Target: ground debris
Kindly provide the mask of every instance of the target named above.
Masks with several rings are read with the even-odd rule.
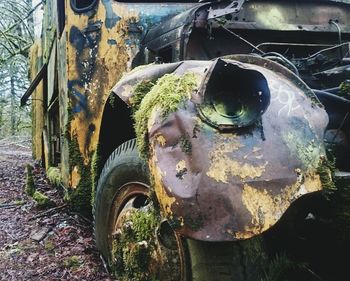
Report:
[[[105,271],[93,241],[91,224],[79,216],[70,212],[69,208],[63,200],[63,192],[58,188],[52,187],[45,176],[44,170],[39,165],[35,165],[31,159],[31,152],[28,148],[11,144],[15,141],[11,140],[0,142],[4,146],[0,146],[0,280],[41,280],[112,280]],[[33,177],[36,189],[54,202],[57,207],[45,210],[40,209],[32,198],[25,194],[26,173],[25,169],[26,163],[33,166]]]
[[[34,233],[30,235],[30,237],[31,239],[36,241],[39,242],[45,238],[47,234],[50,230],[50,228],[45,227],[40,229],[39,229],[33,232]]]

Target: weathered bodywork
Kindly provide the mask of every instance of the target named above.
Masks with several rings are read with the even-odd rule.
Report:
[[[323,140],[323,134],[328,122],[328,116],[315,95],[296,75],[276,63],[264,59],[251,56],[237,56],[230,59],[211,61],[190,61],[168,66],[167,70],[178,76],[193,72],[197,77],[197,85],[190,96],[174,112],[162,118],[162,108],[154,107],[148,122],[148,135],[150,146],[150,165],[156,193],[163,210],[171,224],[180,232],[188,237],[201,240],[220,241],[250,238],[261,233],[274,225],[284,213],[293,201],[305,194],[322,190],[321,178],[317,171],[325,155]],[[144,68],[121,80],[113,90],[122,99],[132,105],[133,92],[124,92],[145,80],[156,80],[159,74],[164,75],[164,68],[161,64]],[[225,91],[226,103],[237,103],[242,96],[247,97],[242,108],[246,112],[253,106],[260,114],[247,123],[249,116],[227,116],[206,100],[212,100],[213,93],[209,91]],[[260,100],[266,99],[262,109],[248,104],[248,100]]]
[[[43,29],[41,41],[32,48],[32,66],[31,76],[33,80],[39,72],[38,80],[43,79],[36,87],[37,94],[33,97],[33,121],[34,127],[33,142],[37,148],[34,151],[34,157],[39,160],[43,159],[47,168],[51,166],[60,166],[64,186],[77,195],[76,203],[79,209],[89,209],[92,184],[93,180],[91,173],[92,157],[97,148],[99,141],[101,122],[105,104],[109,96],[111,88],[122,75],[136,64],[136,58],[139,53],[142,39],[149,27],[191,7],[194,3],[141,4],[128,4],[110,0],[96,1],[90,1],[93,5],[84,10],[74,9],[74,1],[65,0],[61,1],[47,1],[44,10]],[[23,105],[28,98],[30,93],[26,93],[22,101]],[[120,138],[126,140],[130,135],[125,135]],[[44,65],[46,71],[40,71]],[[43,53],[37,54],[38,48]]]
[[[137,85],[143,81],[156,81],[168,73],[181,76],[188,72],[195,74],[197,83],[194,91],[179,108],[164,118],[155,110],[148,125],[149,161],[156,194],[164,213],[173,227],[186,236],[201,240],[216,241],[246,239],[261,233],[273,226],[293,202],[302,195],[322,190],[322,181],[318,170],[325,160],[324,133],[327,128],[332,139],[345,135],[338,143],[348,150],[349,120],[343,117],[348,108],[347,104],[339,111],[333,110],[342,99],[331,95],[318,95],[327,110],[328,116],[312,88],[321,89],[335,87],[348,78],[350,26],[350,6],[348,1],[241,1],[197,2],[193,1],[147,2],[102,0],[92,1],[85,7],[77,6],[78,1],[65,0],[61,2],[46,1],[42,39],[32,49],[32,67],[31,76],[37,89],[33,99],[34,155],[36,159],[45,159],[45,166],[60,166],[64,186],[68,189],[75,206],[87,211],[102,165],[112,151],[123,142],[135,136],[129,107]],[[250,111],[246,118],[240,119],[225,113],[225,103],[234,103],[235,91],[246,91],[250,99],[238,94]],[[232,96],[232,100],[223,99],[216,105],[211,92],[221,88]],[[125,74],[136,66],[152,64]],[[264,100],[255,104],[260,92]],[[22,98],[22,104],[29,98],[29,92]],[[219,56],[223,59],[211,61]]]
[[[62,3],[48,0],[45,7],[42,39],[32,51],[33,64],[37,67],[32,69],[32,78],[45,65],[47,69],[44,78],[37,91],[43,91],[44,97],[33,98],[34,114],[34,127],[35,159],[45,158],[46,167],[60,165],[64,185],[80,191],[88,198],[93,180],[91,176],[91,159],[99,144],[103,160],[119,144],[131,137],[134,133],[129,129],[124,136],[113,136],[117,143],[104,145],[106,137],[104,132],[100,133],[104,110],[111,88],[122,76],[124,72],[138,65],[150,63],[159,57],[165,62],[170,62],[191,59],[209,59],[224,55],[249,52],[254,49],[248,44],[231,34],[228,30],[235,30],[265,53],[284,50],[294,56],[293,62],[300,67],[301,72],[322,74],[322,70],[330,64],[339,64],[342,58],[335,56],[342,50],[344,56],[350,47],[345,44],[327,51],[332,53],[331,60],[323,61],[325,56],[314,62],[312,55],[337,41],[337,26],[342,29],[343,41],[347,37],[349,26],[348,5],[339,1],[296,2],[292,1],[236,1],[231,7],[229,2],[223,2],[218,4],[204,3],[145,3],[120,2],[111,0],[93,1],[90,8],[81,10],[74,8],[74,2],[67,0]],[[333,86],[326,78],[322,78],[322,83]],[[35,55],[38,49],[42,50],[42,55]],[[300,56],[301,51],[311,56]],[[336,25],[329,23],[333,19],[337,21]],[[315,17],[309,16],[310,9]],[[118,116],[122,121],[124,116]]]

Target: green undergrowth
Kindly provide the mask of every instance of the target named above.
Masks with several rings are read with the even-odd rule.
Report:
[[[186,73],[181,76],[174,74],[167,74],[160,78],[151,88],[149,83],[144,85],[139,83],[136,87],[137,93],[134,101],[136,105],[140,104],[134,115],[135,123],[135,129],[137,140],[137,146],[141,157],[147,159],[149,154],[148,147],[149,147],[148,132],[148,122],[154,109],[161,110],[161,117],[165,119],[169,114],[176,111],[186,99],[189,99],[191,94],[197,86],[196,74],[192,73]],[[142,95],[139,93],[143,93],[150,88],[149,91],[146,95]]]
[[[159,223],[159,218],[154,212],[150,211],[146,212],[138,211],[131,214],[124,224],[123,228],[113,242],[112,259],[116,263],[110,266],[114,271],[115,275],[123,281],[129,280],[138,281],[142,281],[155,280],[154,273],[151,272],[150,267],[152,257],[150,253],[154,252],[156,245],[154,244],[155,238],[155,230]]]
[[[35,191],[33,195],[33,198],[36,202],[38,207],[41,208],[46,208],[51,207],[55,205],[53,201],[51,200],[45,195],[39,191]]]
[[[62,262],[63,267],[67,268],[68,269],[73,269],[73,270],[78,268],[79,267],[83,264],[83,261],[81,257],[77,256],[71,256],[64,258]]]
[[[290,277],[304,271],[306,271],[306,264],[290,260],[285,254],[278,254],[272,259],[271,259],[267,265],[264,275],[264,276],[261,281],[277,281],[294,280],[298,280]]]
[[[329,196],[331,207],[332,213],[332,222],[334,234],[336,239],[340,241],[346,241],[347,244],[350,245],[350,181],[347,179],[336,179],[336,190]]]
[[[27,163],[26,168],[26,179],[25,192],[28,196],[32,197],[38,207],[42,209],[54,206],[55,204],[51,199],[41,192],[37,190],[36,191],[36,186],[34,180],[33,168],[34,167]]]
[[[62,182],[61,172],[59,168],[55,167],[49,167],[46,174],[49,181],[52,185],[59,187]]]
[[[343,97],[348,98],[350,97],[350,80],[346,80],[340,84],[340,88],[339,95]]]
[[[33,168],[34,167],[29,164],[27,164],[25,169],[26,171],[26,178],[25,193],[29,196],[33,196],[33,193],[34,195],[36,189],[34,181]]]

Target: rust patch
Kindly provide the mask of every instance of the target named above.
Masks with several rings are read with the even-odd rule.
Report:
[[[166,191],[163,187],[162,179],[163,175],[162,171],[156,165],[157,160],[155,156],[154,155],[150,161],[150,171],[152,176],[153,174],[153,187],[157,196],[157,198],[162,208],[161,208],[164,214],[164,216],[170,219],[173,219],[173,213],[171,209],[171,207],[176,201],[177,200],[173,197],[168,195]]]
[[[75,189],[78,185],[81,179],[81,177],[78,166],[75,166],[72,171],[71,174],[71,187]]]
[[[229,143],[222,143],[216,148],[210,152],[209,156],[211,163],[210,167],[206,175],[218,182],[228,183],[228,178],[231,176],[238,176],[243,180],[249,177],[252,179],[256,178],[261,177],[268,163],[266,161],[264,165],[256,166],[238,161],[233,157],[230,157],[228,154],[233,152],[244,146],[244,145],[240,143],[233,140]],[[259,151],[257,148],[253,148],[253,153]]]
[[[261,190],[245,183],[242,194],[242,201],[245,207],[247,208],[251,215],[251,224],[254,226],[246,226],[245,232],[237,233],[234,234],[237,239],[245,239],[255,235],[259,234],[273,226],[287,209],[293,201],[305,194],[323,189],[319,175],[315,174],[305,176],[303,183],[299,180],[293,185],[281,189],[281,193],[275,196],[265,189]]]
[[[163,135],[159,134],[156,138],[157,141],[163,148],[166,144],[166,140]]]

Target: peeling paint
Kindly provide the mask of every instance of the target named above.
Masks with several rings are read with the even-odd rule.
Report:
[[[293,185],[281,188],[281,193],[275,196],[265,189],[258,189],[249,184],[244,184],[242,195],[242,202],[251,214],[252,218],[251,222],[252,226],[246,226],[246,233],[234,233],[235,236],[240,238],[251,237],[252,233],[255,235],[259,234],[273,226],[276,222],[284,213],[293,201],[305,194],[321,190],[322,186],[320,176],[316,174],[310,174],[305,176],[303,184],[298,181]]]
[[[291,150],[293,154],[297,156],[304,166],[311,170],[317,168],[319,164],[319,156],[323,154],[323,149],[318,146],[318,142],[316,143],[314,139],[311,139],[307,142],[307,136],[303,134],[304,135],[288,132],[281,135],[283,139]],[[306,142],[308,143],[305,145]]]
[[[78,166],[75,166],[72,171],[71,174],[71,187],[73,188],[77,188],[78,185],[81,179],[81,177]]]
[[[172,205],[176,202],[175,198],[167,194],[166,190],[163,187],[162,177],[162,173],[155,163],[157,162],[157,161],[154,155],[149,163],[150,163],[150,171],[152,176],[153,174],[153,179],[152,181],[154,190],[157,196],[157,198],[161,206],[161,210],[163,211],[164,216],[170,219],[173,219],[173,214],[171,208]]]
[[[247,178],[251,178],[252,179],[261,177],[268,163],[259,166],[255,166],[248,163],[237,161],[235,157],[231,155],[231,156],[227,155],[240,148],[244,145],[233,140],[229,143],[222,143],[216,148],[211,151],[209,155],[211,163],[208,171],[207,176],[213,179],[218,182],[228,183],[229,176],[235,176],[239,177],[243,180]],[[252,151],[256,153],[256,149]]]
[[[181,160],[181,162],[180,160],[176,166],[176,171],[178,172],[186,168],[186,162],[185,160]]]
[[[156,138],[157,142],[162,146],[165,146],[166,144],[166,140],[163,135],[159,134]]]

